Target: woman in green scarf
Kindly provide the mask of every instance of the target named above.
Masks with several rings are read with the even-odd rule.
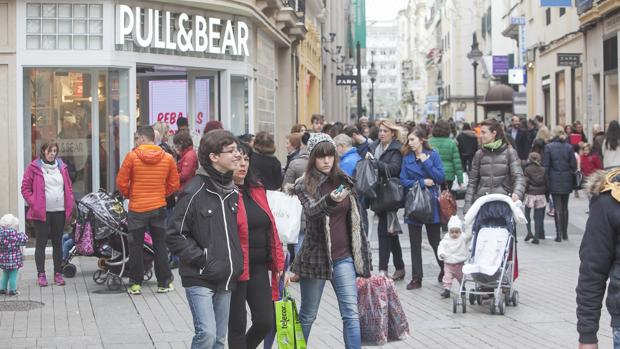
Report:
[[[513,201],[517,201],[523,199],[526,182],[517,152],[506,139],[502,125],[494,119],[488,119],[481,123],[481,128],[480,139],[483,146],[476,153],[473,159],[472,168],[469,174],[469,181],[465,198],[464,212],[466,212],[475,200],[484,195],[494,193],[499,193],[511,196]]]

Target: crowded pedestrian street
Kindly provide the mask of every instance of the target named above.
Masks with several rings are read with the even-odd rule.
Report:
[[[561,243],[548,239],[537,245],[523,242],[524,228],[519,227],[519,259],[521,275],[517,284],[520,298],[518,307],[508,307],[504,316],[491,315],[487,304],[469,306],[466,313],[452,313],[451,300],[438,297],[441,287],[435,280],[439,270],[433,262],[431,247],[424,243],[423,248],[424,267],[427,272],[422,289],[411,291],[406,290],[404,281],[396,282],[396,287],[407,316],[411,332],[409,339],[387,343],[383,348],[572,348],[577,341],[575,306],[575,290],[579,266],[578,251],[587,218],[587,198],[583,194],[580,199],[571,198],[570,209],[569,240]],[[68,279],[65,287],[38,288],[35,281],[36,272],[32,263],[27,263],[20,277],[21,293],[16,300],[46,303],[43,307],[31,310],[0,308],[0,348],[186,348],[190,347],[193,324],[177,273],[174,280],[177,291],[162,295],[156,294],[156,282],[146,283],[142,296],[128,296],[125,291],[111,292],[106,286],[93,283],[92,274],[97,268],[93,260],[79,257],[76,278]],[[338,303],[331,288],[326,288],[309,348],[343,348]],[[599,335],[600,348],[611,348],[611,330],[602,324],[609,323],[609,315],[603,310]],[[403,250],[405,260],[409,260],[408,238],[403,238]],[[295,298],[299,299],[299,284],[292,284],[291,290]],[[378,259],[377,241],[373,239],[373,261]],[[553,230],[553,218],[547,217],[544,227]],[[0,298],[0,307],[4,307],[7,298]]]

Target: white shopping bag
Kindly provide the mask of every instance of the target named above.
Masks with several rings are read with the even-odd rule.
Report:
[[[293,196],[277,191],[273,191],[267,190],[267,196],[268,202],[275,220],[281,242],[284,244],[296,244],[298,241],[299,233],[301,228],[302,206],[297,196]]]

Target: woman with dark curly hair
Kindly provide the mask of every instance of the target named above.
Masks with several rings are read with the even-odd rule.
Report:
[[[274,155],[276,149],[273,135],[265,131],[261,131],[255,135],[254,151],[251,156],[251,167],[253,172],[267,190],[277,190],[281,187],[283,179],[282,167],[280,162]]]
[[[179,159],[177,163],[177,170],[180,176],[180,190],[182,190],[185,184],[191,180],[195,175],[196,171],[198,168],[198,157],[193,148],[193,140],[188,132],[177,132],[173,138],[173,142],[175,150],[178,155]]]

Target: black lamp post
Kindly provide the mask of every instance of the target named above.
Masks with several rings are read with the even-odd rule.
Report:
[[[438,70],[437,80],[436,82],[438,94],[438,109],[437,120],[441,119],[441,111],[442,93],[442,89],[443,83],[441,70]]]
[[[466,55],[471,62],[473,67],[474,73],[474,123],[478,123],[478,116],[477,101],[478,97],[477,92],[477,67],[483,55],[479,48],[476,33],[473,33],[473,41],[471,47],[471,51]]]
[[[371,90],[370,112],[370,120],[374,120],[374,84],[376,80],[377,75],[377,71],[375,67],[374,60],[375,51],[371,51],[371,65],[367,73],[370,78],[371,82],[371,87],[370,92]]]

